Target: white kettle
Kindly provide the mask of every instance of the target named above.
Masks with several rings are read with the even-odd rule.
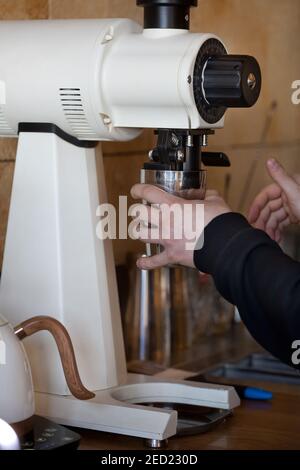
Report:
[[[10,424],[21,438],[32,430],[32,420],[35,410],[33,385],[29,361],[21,340],[39,331],[47,330],[52,334],[58,347],[67,383],[72,394],[77,398],[81,400],[87,400],[93,398],[95,395],[84,387],[82,383],[78,371],[74,351],[71,340],[67,331],[63,325],[53,318],[42,316],[33,318],[26,321],[14,328],[4,318],[0,316],[0,418]]]

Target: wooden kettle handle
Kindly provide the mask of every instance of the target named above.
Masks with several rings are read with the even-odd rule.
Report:
[[[60,356],[67,384],[72,394],[79,400],[88,400],[95,397],[95,394],[86,389],[82,383],[78,370],[74,350],[71,339],[65,327],[58,321],[52,317],[42,316],[37,316],[20,323],[14,330],[16,335],[21,340],[32,335],[37,332],[46,330],[51,333],[54,338],[59,351]]]

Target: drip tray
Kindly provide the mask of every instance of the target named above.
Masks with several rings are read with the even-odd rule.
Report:
[[[231,363],[226,363],[216,368],[205,371],[205,377],[210,379],[216,377],[231,379],[238,379],[258,381],[289,384],[292,385],[300,385],[300,371],[286,365],[270,355],[264,354],[253,354],[237,362]]]
[[[196,435],[208,432],[212,430],[217,426],[223,423],[228,418],[232,416],[232,411],[228,410],[222,410],[191,405],[185,405],[170,403],[139,403],[139,405],[148,406],[168,410],[177,411],[178,415],[177,430],[177,437],[184,436],[189,436]]]

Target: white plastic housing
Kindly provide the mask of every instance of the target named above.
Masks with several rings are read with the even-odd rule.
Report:
[[[189,129],[222,127],[224,123],[223,119],[213,126],[202,119],[196,107],[193,89],[193,78],[195,62],[200,48],[208,40],[217,36],[209,34],[195,34],[182,30],[145,30],[139,35],[127,35],[116,41],[107,57],[103,71],[102,89],[113,123],[118,127],[166,128]]]
[[[102,20],[68,20],[0,21],[0,136],[17,136],[19,122],[54,123],[66,132],[82,140],[112,140],[125,141],[137,137],[143,128],[178,128],[187,129],[223,127],[223,119],[213,126],[208,124],[199,116],[194,99],[193,86],[189,79],[193,74],[195,61],[200,48],[205,41],[216,36],[209,34],[195,34],[179,30],[143,30],[139,24],[126,19],[106,19]]]
[[[127,375],[112,245],[110,240],[101,240],[97,237],[96,230],[99,219],[96,214],[98,205],[107,202],[104,170],[101,154],[96,162],[94,149],[85,149],[77,147],[52,134],[32,133],[20,133],[5,248],[0,287],[0,311],[14,326],[35,315],[47,315],[55,318],[65,325],[71,337],[82,381],[89,390],[103,390],[126,382]],[[24,342],[31,364],[35,390],[44,393],[65,395],[69,394],[56,344],[46,331],[28,338]],[[96,163],[100,174],[97,179]]]

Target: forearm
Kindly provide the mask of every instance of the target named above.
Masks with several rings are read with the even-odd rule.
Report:
[[[300,265],[285,255],[277,244],[272,241],[264,232],[253,229],[243,217],[237,214],[229,213],[217,218],[207,226],[205,233],[204,248],[196,253],[194,259],[198,269],[212,275],[218,289],[224,297],[237,306],[246,325],[254,337],[269,351],[289,363],[292,355],[291,345],[294,340],[300,339],[300,271]]]

